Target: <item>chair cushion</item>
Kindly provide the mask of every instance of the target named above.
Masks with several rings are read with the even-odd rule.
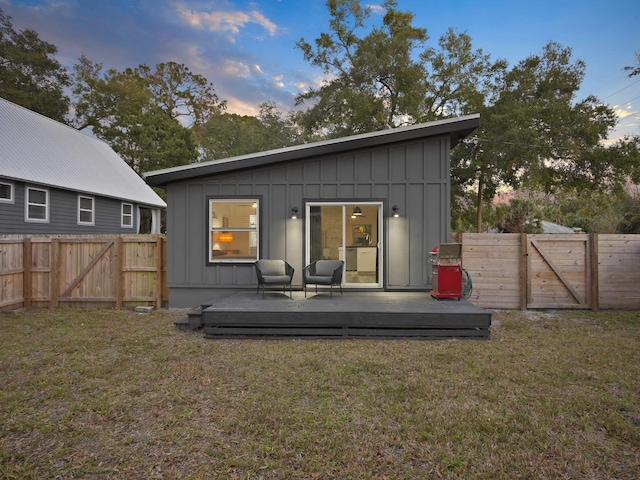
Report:
[[[283,260],[276,260],[264,259],[258,261],[257,264],[263,277],[268,276],[280,276],[278,275],[286,276],[286,272],[285,263]]]
[[[340,267],[342,262],[338,261],[330,260],[317,260],[315,267],[315,276],[327,276],[331,277],[336,269]]]
[[[310,284],[331,285],[332,277],[331,275],[327,276],[310,275],[306,277],[306,283]]]
[[[263,282],[266,284],[289,284],[291,281],[291,277],[287,275],[263,275]]]

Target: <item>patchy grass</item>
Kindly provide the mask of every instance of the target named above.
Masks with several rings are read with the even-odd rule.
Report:
[[[175,331],[172,323],[186,312],[165,310],[142,316],[129,311],[35,310],[0,314],[0,478],[114,478],[345,479],[476,478],[633,479],[640,478],[640,312],[496,312],[490,341],[342,340],[204,340],[200,334]]]

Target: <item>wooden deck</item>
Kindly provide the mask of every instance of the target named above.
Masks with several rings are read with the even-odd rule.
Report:
[[[196,319],[191,321],[191,327],[202,328],[207,338],[242,337],[266,337],[351,338],[374,337],[396,338],[401,337],[434,338],[489,338],[489,330],[491,323],[491,313],[464,300],[435,300],[426,292],[362,292],[346,291],[343,296],[335,292],[332,299],[328,293],[311,294],[305,299],[303,292],[293,292],[293,298],[280,292],[267,292],[264,298],[253,291],[233,291],[220,296],[204,306]]]

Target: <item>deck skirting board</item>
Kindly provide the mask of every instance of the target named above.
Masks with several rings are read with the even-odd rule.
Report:
[[[421,292],[351,292],[331,299],[327,296],[320,295],[306,299],[294,293],[293,299],[280,294],[273,294],[264,299],[246,292],[239,292],[212,302],[210,306],[202,310],[202,324],[205,336],[209,338],[244,337],[359,338],[373,337],[383,338],[489,338],[492,314],[466,301],[438,301]]]

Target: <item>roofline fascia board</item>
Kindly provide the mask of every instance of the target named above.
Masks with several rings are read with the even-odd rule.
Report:
[[[364,148],[422,138],[461,133],[452,144],[452,148],[461,139],[473,132],[479,126],[480,114],[470,115],[404,127],[345,137],[250,154],[202,163],[192,164],[144,173],[143,177],[149,185],[159,187],[165,186],[169,183],[212,175],[254,168],[288,161],[334,154]]]
[[[25,178],[21,178],[4,175],[0,171],[0,179],[7,179],[7,181],[18,182],[27,185],[32,185],[66,191],[81,195],[85,195],[110,199],[118,201],[130,202],[144,207],[157,208],[167,208],[166,202],[163,201],[163,204],[155,204],[134,199],[108,195],[92,191],[77,189],[72,189],[55,184],[32,180]]]

